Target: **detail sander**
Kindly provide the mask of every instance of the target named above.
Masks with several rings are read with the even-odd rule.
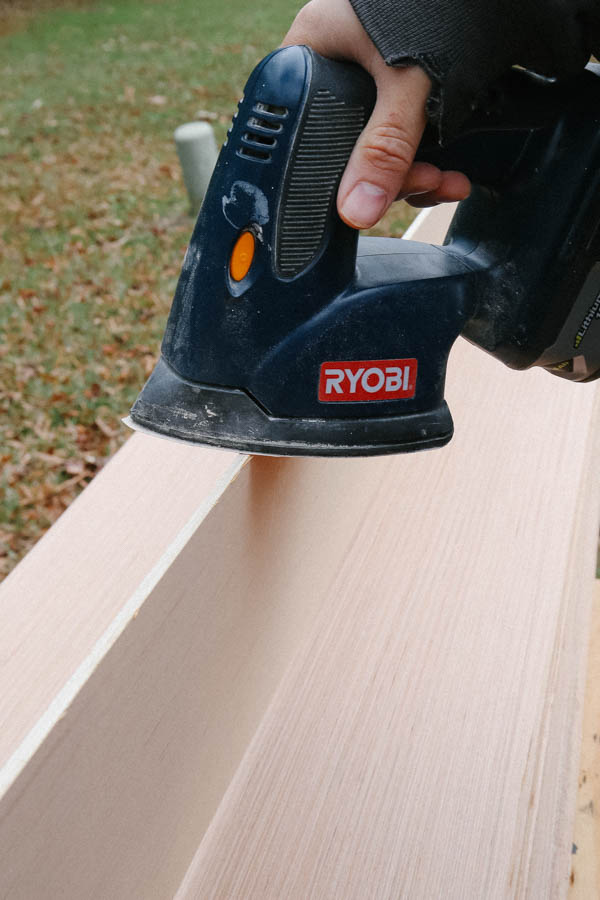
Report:
[[[184,260],[157,365],[131,409],[130,426],[184,441],[270,455],[354,456],[412,451],[444,445],[452,436],[453,424],[443,393],[449,351],[459,333],[514,369],[536,365],[571,381],[589,381],[600,375],[600,74],[592,65],[569,84],[551,83],[523,70],[512,70],[482,113],[476,114],[456,140],[443,149],[426,133],[416,158],[468,174],[474,186],[470,197],[459,205],[443,246],[359,235],[337,217],[336,192],[344,167],[375,103],[373,80],[358,66],[326,60],[305,46],[275,50],[258,65],[250,77],[222,149]]]

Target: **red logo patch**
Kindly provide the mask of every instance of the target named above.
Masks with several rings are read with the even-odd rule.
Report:
[[[417,359],[390,359],[386,360],[340,361],[322,363],[320,369],[318,400],[322,402],[363,402],[367,401],[407,399],[414,397],[416,389],[417,367]]]

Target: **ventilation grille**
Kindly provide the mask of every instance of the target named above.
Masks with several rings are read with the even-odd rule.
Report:
[[[253,115],[247,120],[246,129],[241,139],[241,146],[236,152],[240,156],[264,163],[271,161],[271,152],[277,143],[277,135],[283,131],[283,120],[288,116],[288,108],[257,102],[253,108]]]
[[[352,107],[339,100],[326,89],[320,89],[313,98],[294,158],[279,220],[276,259],[277,272],[284,277],[292,277],[300,273],[318,254],[325,235],[327,222],[338,185],[347,161],[366,120],[364,106]]]

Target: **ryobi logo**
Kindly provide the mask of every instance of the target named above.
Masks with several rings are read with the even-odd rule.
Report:
[[[366,401],[408,399],[414,397],[416,388],[417,366],[417,359],[391,359],[383,360],[343,361],[321,363],[318,396],[320,402],[362,402]]]

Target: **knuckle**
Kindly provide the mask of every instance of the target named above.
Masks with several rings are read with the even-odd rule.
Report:
[[[372,166],[386,173],[395,173],[409,168],[412,162],[414,151],[411,140],[403,127],[395,123],[377,124],[368,132],[363,149],[365,160]]]

